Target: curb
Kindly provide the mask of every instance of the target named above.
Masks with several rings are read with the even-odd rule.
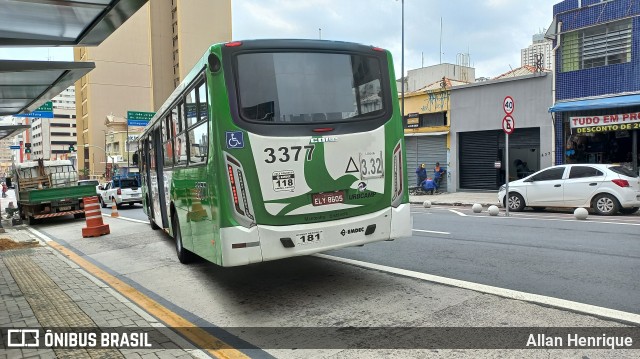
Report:
[[[461,206],[473,206],[474,203],[458,202],[447,202],[431,201],[432,206],[433,205],[440,205]],[[493,205],[500,207],[498,203],[480,203],[483,207],[487,207]],[[415,201],[410,201],[410,204],[414,204],[421,205],[423,204],[423,202],[417,201],[413,200]],[[480,202],[475,202],[478,203]]]

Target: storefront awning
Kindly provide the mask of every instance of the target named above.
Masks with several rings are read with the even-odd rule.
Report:
[[[30,61],[17,60],[0,60],[0,116],[9,115],[33,111],[42,104],[60,93],[94,68],[96,64],[89,62]]]
[[[10,138],[25,131],[30,128],[30,125],[0,125],[0,140],[7,139],[5,138]]]
[[[640,94],[636,94],[634,95],[629,95],[603,98],[582,100],[576,101],[560,102],[549,108],[549,112],[559,112],[580,111],[626,107],[640,105]]]
[[[149,0],[70,0],[66,1],[54,0],[21,0],[7,1],[0,1],[2,9],[0,13],[0,46],[94,46],[98,45],[119,27]]]

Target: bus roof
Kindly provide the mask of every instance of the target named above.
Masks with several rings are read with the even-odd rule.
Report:
[[[375,46],[342,41],[302,39],[254,39],[248,40],[231,41],[242,43],[242,48],[253,49],[258,49],[262,48],[269,49],[305,49],[328,50],[351,51],[364,51],[372,49]],[[217,52],[219,48],[230,42],[212,44],[196,63],[186,76],[157,111],[138,138],[143,138],[155,126],[159,119],[185,89],[208,64],[208,56],[212,53]],[[388,52],[388,50],[383,51]]]

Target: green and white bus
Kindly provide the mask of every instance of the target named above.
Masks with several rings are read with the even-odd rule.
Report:
[[[402,120],[399,109],[391,54],[383,49],[351,43],[314,40],[253,40],[212,45],[158,111],[139,138],[139,157],[144,209],[153,228],[162,228],[175,239],[178,258],[184,264],[195,254],[221,266],[237,266],[410,236],[411,232]]]

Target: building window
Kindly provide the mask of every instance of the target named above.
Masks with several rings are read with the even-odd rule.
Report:
[[[615,64],[631,62],[631,51],[632,23],[630,18],[624,20],[592,27],[568,33],[562,38],[562,72],[572,71]]]
[[[419,115],[420,119],[420,127],[444,126],[448,125],[447,124],[447,119],[446,112],[437,112],[435,113],[428,113]]]

